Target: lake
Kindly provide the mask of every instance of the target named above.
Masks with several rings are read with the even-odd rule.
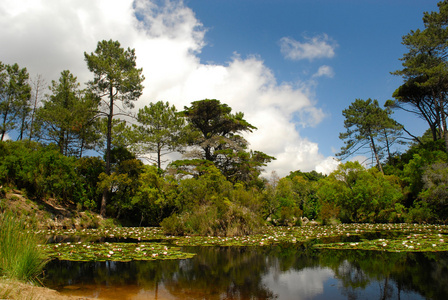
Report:
[[[310,243],[283,243],[267,246],[229,247],[209,246],[183,247],[182,251],[197,253],[193,258],[177,260],[136,261],[124,262],[82,262],[53,260],[46,267],[44,284],[64,294],[103,299],[303,299],[448,299],[448,252],[398,252],[351,250],[317,249]]]

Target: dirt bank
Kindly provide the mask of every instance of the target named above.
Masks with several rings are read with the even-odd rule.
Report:
[[[0,281],[0,299],[15,299],[20,300],[24,299],[35,300],[84,300],[90,298],[71,296],[66,296],[62,295],[56,291],[43,287],[35,286],[30,284],[26,284],[18,281],[2,278]]]

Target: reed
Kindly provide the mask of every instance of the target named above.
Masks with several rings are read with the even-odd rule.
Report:
[[[24,220],[20,219],[10,212],[0,213],[0,274],[7,277],[27,282],[37,282],[39,276],[48,260],[42,249],[38,246],[42,241],[40,237],[35,234],[33,229],[28,227]]]

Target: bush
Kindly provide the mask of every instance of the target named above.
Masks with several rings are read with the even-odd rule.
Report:
[[[426,202],[417,202],[414,206],[410,208],[408,212],[405,216],[405,222],[410,223],[429,223],[433,221],[434,221],[434,214],[431,210],[429,206]]]
[[[227,201],[225,209],[214,206],[204,205],[196,207],[193,212],[184,212],[179,215],[174,214],[161,222],[161,225],[166,234],[175,235],[199,235],[204,236],[208,235],[219,236],[239,236],[257,233],[262,226],[263,222],[261,218],[255,213],[243,206]]]
[[[24,221],[17,218],[10,212],[6,212],[0,215],[0,273],[5,276],[23,281],[37,281],[37,276],[41,274],[44,267],[48,260],[39,246],[39,243],[42,242],[38,236],[34,234],[32,229],[27,227]]]

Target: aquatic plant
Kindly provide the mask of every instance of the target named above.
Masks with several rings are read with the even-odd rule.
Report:
[[[325,226],[308,226],[286,227],[276,226],[266,227],[262,233],[249,235],[237,236],[190,235],[180,236],[165,235],[161,228],[147,227],[123,227],[96,229],[42,230],[36,232],[42,235],[63,237],[71,239],[71,243],[60,240],[56,243],[45,245],[45,251],[53,258],[64,260],[95,261],[119,261],[142,260],[179,259],[191,258],[194,254],[182,252],[180,247],[187,246],[204,246],[237,247],[243,246],[262,247],[278,244],[285,244],[306,243],[312,247],[344,250],[349,249],[355,249],[396,252],[419,252],[448,251],[448,225],[388,224],[340,224]]]
[[[171,247],[158,243],[87,243],[79,242],[75,243],[67,242],[66,243],[48,244],[43,247],[50,257],[62,260],[77,261],[119,261],[124,262],[134,260],[153,260],[176,259],[184,259],[193,257],[195,254],[180,251],[180,247]]]

